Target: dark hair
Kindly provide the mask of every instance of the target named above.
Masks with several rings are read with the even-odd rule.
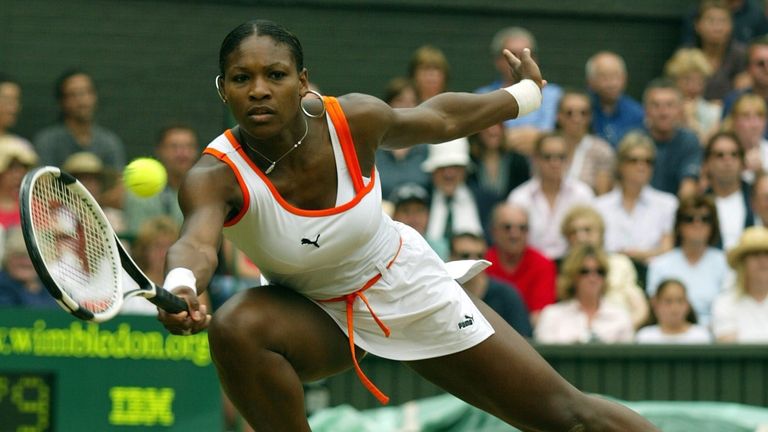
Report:
[[[266,36],[272,38],[276,43],[286,45],[290,50],[296,64],[296,68],[299,73],[304,69],[303,54],[303,50],[300,42],[296,36],[280,25],[271,21],[258,19],[245,22],[234,29],[225,37],[221,45],[219,56],[219,64],[220,74],[224,76],[226,65],[227,57],[241,44],[243,40],[253,35],[260,36]]]
[[[78,75],[86,75],[93,83],[93,80],[91,76],[83,70],[74,68],[64,71],[55,81],[54,95],[57,101],[61,101],[64,95],[63,88],[64,84],[72,77]]]
[[[739,159],[744,165],[745,152],[741,142],[737,135],[735,133],[728,131],[720,131],[712,136],[707,142],[704,151],[704,161],[708,160],[712,156],[714,144],[722,138],[730,139],[732,141],[736,144]]]
[[[658,299],[666,289],[668,287],[676,284],[683,288],[683,292],[685,296],[689,309],[688,313],[685,318],[688,323],[695,324],[698,322],[696,313],[689,300],[687,293],[687,289],[684,283],[677,279],[665,279],[660,282],[653,298]],[[658,324],[658,318],[652,310],[651,311],[647,325],[651,325]]]
[[[483,243],[484,247],[486,246],[486,242],[485,238],[481,233],[464,231],[453,234],[450,238],[450,254],[455,254],[455,241],[459,239],[464,239],[464,238]]]
[[[409,78],[403,77],[395,77],[390,80],[387,85],[384,91],[383,99],[387,104],[391,104],[391,102],[407,90],[410,89],[416,94],[416,90],[413,83]]]
[[[704,208],[709,211],[711,218],[710,226],[712,227],[708,244],[713,247],[718,247],[721,243],[721,235],[719,227],[719,220],[716,206],[713,199],[709,196],[705,195],[697,195],[689,197],[680,200],[678,208],[675,217],[674,231],[675,241],[675,246],[680,246],[682,241],[680,227],[683,222],[683,217],[687,215],[692,210]]]
[[[164,140],[170,131],[177,130],[185,130],[190,131],[197,139],[197,133],[194,128],[190,125],[186,123],[178,121],[173,121],[167,123],[160,128],[157,133],[156,138],[156,146],[159,146]]]

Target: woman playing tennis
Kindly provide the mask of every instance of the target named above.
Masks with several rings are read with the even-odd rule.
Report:
[[[304,99],[309,91],[301,44],[296,37],[275,23],[260,20],[244,23],[228,34],[221,45],[217,88],[238,124],[211,142],[186,179],[179,195],[185,219],[181,236],[168,253],[165,287],[186,299],[190,313],[170,314],[160,311],[159,318],[172,333],[187,334],[208,329],[212,355],[225,391],[251,426],[260,431],[310,431],[304,412],[302,383],[354,368],[362,382],[384,404],[388,398],[364,375],[357,362],[366,352],[405,363],[419,374],[466,401],[524,430],[565,431],[654,431],[654,426],[623,406],[583,394],[566,382],[510,327],[480,300],[470,299],[422,237],[411,228],[393,221],[382,212],[380,184],[374,164],[374,150],[450,141],[539,108],[544,81],[528,50],[520,59],[505,51],[509,64],[523,80],[513,86],[487,94],[443,93],[412,109],[393,109],[378,99],[363,94]],[[222,235],[235,243],[262,271],[271,285],[254,288],[232,297],[211,318],[197,300],[212,276]]]

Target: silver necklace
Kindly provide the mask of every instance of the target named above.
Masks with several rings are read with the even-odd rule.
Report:
[[[303,141],[308,135],[308,123],[306,117],[302,116],[304,120],[305,126],[305,131],[302,137],[287,151],[284,154],[274,161],[273,161],[260,152],[249,144],[245,138],[244,141],[247,147],[254,152],[271,164],[265,171],[265,175],[270,174],[274,169],[277,163],[279,162],[290,153],[301,145]]]

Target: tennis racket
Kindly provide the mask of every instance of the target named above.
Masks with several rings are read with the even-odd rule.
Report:
[[[23,180],[20,192],[21,225],[26,245],[36,270],[46,288],[64,309],[79,319],[98,322],[109,320],[118,313],[125,299],[135,296],[142,296],[166,311],[177,314],[188,309],[185,301],[153,283],[139,268],[123,247],[95,199],[77,179],[55,167],[43,166],[27,173]],[[124,283],[124,273],[135,281],[137,287],[125,287],[131,283]]]

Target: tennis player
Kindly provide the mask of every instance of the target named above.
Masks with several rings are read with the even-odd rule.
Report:
[[[354,368],[363,384],[384,404],[389,399],[367,378],[357,362],[367,351],[384,358],[403,361],[424,377],[466,401],[521,429],[552,431],[653,431],[655,426],[623,406],[579,392],[555,372],[509,325],[480,300],[470,299],[454,279],[483,267],[464,262],[464,268],[447,267],[414,229],[393,221],[382,212],[380,184],[373,157],[377,147],[392,149],[418,144],[447,142],[538,109],[545,81],[527,49],[520,60],[509,52],[504,53],[521,82],[489,94],[443,93],[414,108],[394,109],[372,95],[352,94],[339,97],[304,98],[310,90],[300,40],[278,24],[260,20],[244,23],[228,34],[221,45],[216,85],[223,102],[228,105],[238,125],[212,141],[186,179],[179,194],[185,221],[180,239],[169,250],[164,287],[187,299],[190,311],[174,315],[159,311],[159,318],[172,334],[189,334],[208,329],[212,355],[224,389],[251,426],[260,431],[310,431],[304,412],[302,383]],[[212,319],[196,297],[206,289],[217,263],[215,254],[223,236],[234,242],[260,268],[270,283],[234,296],[220,308]]]

